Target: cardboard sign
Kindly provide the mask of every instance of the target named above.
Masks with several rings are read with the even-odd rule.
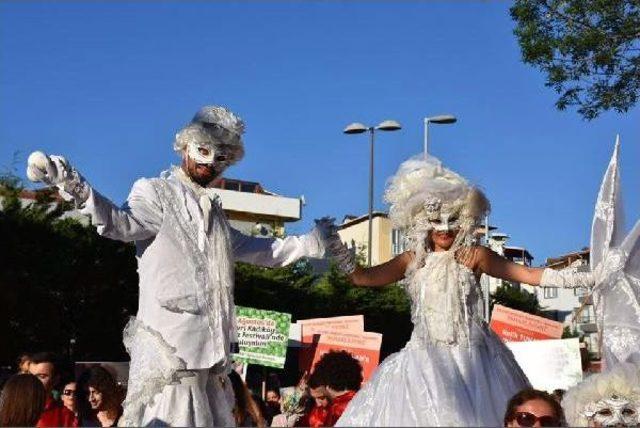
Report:
[[[332,350],[343,350],[348,352],[359,361],[363,368],[363,382],[366,382],[372,375],[379,363],[382,334],[370,332],[361,332],[359,333],[329,333],[321,334],[314,351],[311,367],[326,353]]]
[[[358,334],[364,332],[364,319],[363,315],[354,315],[352,316],[345,316],[300,320],[297,322],[301,328],[301,336],[302,348],[299,354],[299,366],[301,371],[311,371],[319,338],[322,333],[351,333]]]
[[[291,314],[236,306],[236,312],[239,352],[233,355],[234,360],[247,363],[278,368],[284,368],[291,321]]]
[[[303,320],[299,320],[298,323],[302,329],[301,334],[304,342],[306,337],[310,337],[317,334],[332,332],[342,332],[359,333],[364,331],[364,319],[363,315],[354,315],[352,316],[345,316],[325,318],[319,318]]]
[[[533,388],[550,392],[556,389],[567,389],[582,381],[582,368],[578,338],[571,339],[539,340],[524,342],[511,342],[506,344],[514,354],[516,360],[527,376]]]
[[[557,339],[561,338],[563,331],[563,327],[562,323],[551,320],[499,305],[495,305],[493,309],[490,325],[491,329],[505,342],[513,342],[552,339]]]

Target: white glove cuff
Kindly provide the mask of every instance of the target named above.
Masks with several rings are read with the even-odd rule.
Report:
[[[540,286],[545,287],[556,287],[572,289],[573,288],[592,288],[595,282],[592,272],[579,272],[574,268],[568,268],[561,270],[556,270],[548,268],[545,268],[540,282]]]

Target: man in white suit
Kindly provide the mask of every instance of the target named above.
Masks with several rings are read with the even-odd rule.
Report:
[[[233,299],[233,268],[235,260],[266,266],[283,266],[302,257],[322,257],[324,253],[323,237],[330,226],[323,220],[310,234],[279,239],[265,239],[246,236],[230,227],[217,197],[208,187],[227,167],[242,159],[244,125],[241,119],[224,107],[208,106],[201,109],[189,124],[177,133],[173,149],[182,156],[181,166],[165,171],[160,177],[137,180],[125,204],[119,208],[91,187],[81,175],[62,157],[35,152],[29,157],[27,171],[29,179],[58,187],[62,196],[75,202],[82,212],[89,215],[99,234],[113,239],[136,242],[140,290],[138,315],[125,327],[124,342],[131,357],[129,383],[120,426],[229,426],[235,424],[232,414],[233,398],[226,376],[230,366],[230,347],[235,338],[235,315]]]

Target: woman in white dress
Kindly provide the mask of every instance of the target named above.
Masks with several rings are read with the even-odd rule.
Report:
[[[482,273],[515,282],[573,287],[592,284],[590,273],[561,272],[515,264],[484,247],[474,245],[474,235],[490,206],[483,193],[457,174],[443,167],[437,159],[417,157],[403,163],[387,189],[385,197],[390,204],[390,217],[396,227],[404,230],[410,250],[381,265],[369,268],[356,267],[351,254],[337,237],[327,244],[330,253],[349,276],[354,285],[376,287],[402,281],[411,299],[414,328],[411,338],[403,350],[388,357],[377,370],[373,377],[354,398],[338,422],[337,426],[501,426],[505,408],[510,397],[530,384],[509,350],[489,328],[483,318],[483,301],[478,279]]]

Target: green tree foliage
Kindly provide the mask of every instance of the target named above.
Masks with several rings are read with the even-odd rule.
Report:
[[[502,305],[514,309],[536,315],[542,315],[542,309],[535,295],[519,289],[504,281],[503,284],[497,287],[495,292],[491,296],[491,312],[493,309],[493,305],[496,304]]]
[[[607,110],[625,112],[635,105],[640,91],[640,0],[516,0],[510,11],[516,25],[514,32],[521,48],[523,61],[546,73],[546,86],[553,88],[560,96],[556,103],[558,109],[563,110],[568,106],[576,106],[583,117],[590,120]]]
[[[18,197],[22,189],[19,180],[7,175],[0,183],[2,206],[0,210],[0,261],[0,336],[3,340],[0,350],[0,364],[11,364],[19,353],[25,351],[51,350],[64,354],[68,352],[71,338],[76,340],[74,359],[79,360],[128,360],[122,344],[122,330],[128,319],[137,312],[138,282],[134,245],[100,237],[91,226],[85,226],[72,219],[60,219],[60,214],[70,207],[55,202],[49,193],[43,192],[36,203],[23,207]],[[403,289],[393,285],[382,289],[358,288],[352,286],[334,265],[322,276],[315,274],[308,263],[301,261],[289,267],[270,269],[240,263],[236,265],[235,301],[239,305],[292,313],[294,319],[356,314],[364,314],[366,330],[384,333],[383,355],[398,350],[410,336],[411,328],[408,301]]]
[[[59,219],[60,215],[67,207],[54,201],[47,192],[41,193],[36,203],[23,207],[18,197],[21,188],[18,181],[5,177],[0,185],[3,208],[0,212],[0,258],[3,266],[0,270],[0,300],[2,304],[0,327],[0,337],[4,338],[0,353],[0,363],[10,364],[19,352],[45,350],[68,353],[71,339],[76,341],[75,356],[80,359],[123,360],[126,356],[121,339],[122,327],[137,310],[137,277],[133,246],[101,238],[91,228],[71,219]]]

